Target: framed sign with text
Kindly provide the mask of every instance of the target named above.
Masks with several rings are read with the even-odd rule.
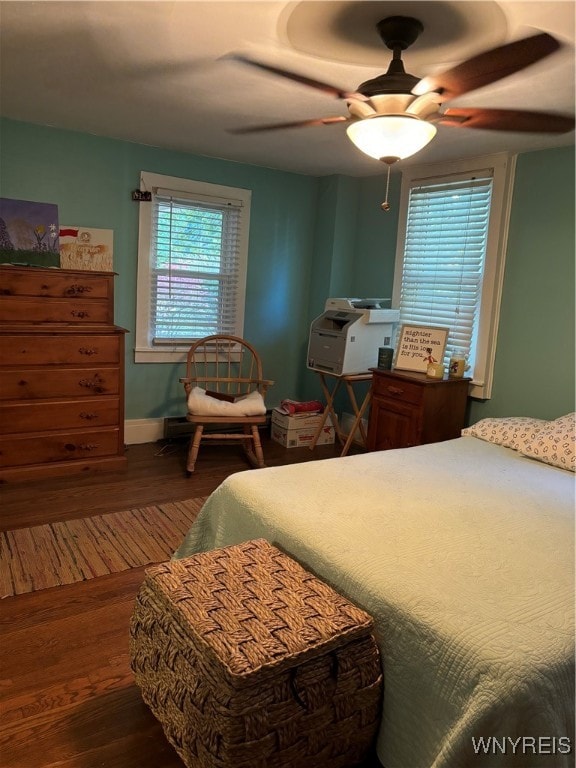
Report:
[[[444,355],[449,331],[448,327],[428,326],[421,326],[405,324],[401,327],[397,348],[395,364],[395,369],[419,372],[426,372],[429,363],[436,362],[442,362]]]

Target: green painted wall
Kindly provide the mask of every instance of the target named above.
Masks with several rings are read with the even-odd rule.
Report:
[[[489,416],[524,415],[552,419],[575,410],[575,209],[574,146],[522,154],[518,156],[512,206],[492,397],[489,401],[473,401],[470,410],[470,422]]]
[[[323,312],[326,300],[330,297],[349,297],[354,295],[354,284],[357,271],[355,238],[357,230],[357,220],[361,207],[359,203],[360,179],[335,175],[320,178],[317,209],[317,220],[313,254],[312,275],[308,307],[306,336],[302,340],[302,357],[303,364],[299,390],[301,399],[313,399],[322,397],[318,376],[306,368],[309,327],[312,321]]]
[[[385,174],[362,179],[337,176],[314,178],[13,121],[0,121],[0,194],[7,197],[58,203],[62,224],[114,229],[117,323],[127,329],[126,418],[142,419],[183,413],[183,399],[178,380],[181,368],[168,364],[133,364],[136,299],[138,204],[131,201],[130,192],[138,185],[141,170],[252,189],[252,204],[245,333],[262,353],[266,375],[276,381],[268,404],[273,405],[285,397],[303,398],[320,395],[318,381],[305,365],[310,321],[322,311],[327,296],[390,296],[392,291],[401,175],[392,173],[390,192],[391,212],[385,213],[379,208],[385,192]],[[498,415],[531,415],[550,419],[574,409],[574,147],[522,154],[518,157],[492,400],[472,402],[469,420]]]
[[[386,185],[384,176],[368,177],[360,181],[358,223],[355,245],[355,271],[353,285],[354,296],[362,297],[391,298],[393,286],[401,180],[401,172],[395,172],[391,175],[389,195],[390,211],[385,212],[380,208],[385,196]]]
[[[272,170],[8,120],[1,122],[0,195],[7,197],[57,203],[62,224],[114,229],[114,268],[118,274],[115,291],[117,324],[128,329],[126,363],[126,417],[143,419],[183,413],[184,398],[177,378],[182,374],[181,366],[169,364],[134,364],[133,355],[136,303],[138,204],[130,199],[130,191],[138,186],[141,170],[251,189],[252,199],[245,323],[244,335],[258,348],[263,358],[266,377],[277,381],[270,393],[270,405],[279,402],[283,397],[298,397],[303,357],[303,340],[308,336],[308,305],[315,236],[318,178]]]

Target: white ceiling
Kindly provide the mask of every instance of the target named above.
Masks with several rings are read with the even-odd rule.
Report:
[[[426,25],[423,35],[403,56],[407,71],[419,77],[452,65],[479,52],[542,29],[565,43],[560,51],[517,74],[455,100],[452,104],[574,113],[574,4],[571,0],[514,2],[485,0],[409,0],[333,2],[329,0],[295,2],[151,0],[75,2],[1,0],[0,4],[1,114],[11,118],[192,153],[314,175],[339,173],[362,177],[383,172],[381,164],[364,156],[349,142],[342,124],[233,136],[226,129],[258,124],[347,114],[346,104],[315,90],[221,57],[232,52],[249,54],[262,60],[353,91],[359,83],[386,71],[390,56],[374,29],[375,22],[390,15],[414,15]],[[431,162],[501,151],[525,151],[574,143],[574,133],[558,136],[458,129],[440,126],[435,140],[413,159],[419,162]]]

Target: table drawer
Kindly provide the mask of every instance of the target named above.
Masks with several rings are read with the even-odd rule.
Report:
[[[100,430],[91,430],[53,433],[48,435],[36,433],[20,436],[0,437],[0,467],[11,467],[49,462],[77,460],[79,461],[106,456],[117,455],[121,448],[119,444],[119,429],[108,429],[104,428]]]
[[[76,272],[71,273],[61,270],[37,270],[29,268],[5,268],[0,271],[0,295],[4,297],[12,296],[17,297],[36,297],[69,298],[78,297],[96,299],[113,299],[113,275],[90,273],[80,274]]]
[[[17,297],[2,297],[0,304],[0,322],[15,323],[62,323],[78,325],[101,324],[111,324],[113,320],[113,310],[110,303],[105,299],[91,300],[80,298],[65,299]]]
[[[82,429],[118,425],[120,410],[118,398],[110,397],[97,399],[92,399],[34,402],[16,402],[0,404],[0,434],[36,432],[51,430]]]
[[[97,334],[85,335],[80,334],[67,336],[42,334],[8,334],[0,338],[0,361],[1,365],[24,366],[70,364],[81,364],[120,363],[120,345],[121,341],[118,335],[101,335]]]
[[[424,395],[424,386],[401,379],[379,375],[375,375],[373,381],[373,396],[380,396],[392,400],[396,400],[417,405],[421,403]]]

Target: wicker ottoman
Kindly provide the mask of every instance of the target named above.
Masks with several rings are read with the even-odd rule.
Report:
[[[164,732],[188,768],[348,768],[361,762],[369,752],[379,724],[382,684],[379,654],[372,634],[372,619],[265,540],[255,540],[149,568],[137,599],[131,625],[131,655],[133,671],[144,700],[163,726]]]

